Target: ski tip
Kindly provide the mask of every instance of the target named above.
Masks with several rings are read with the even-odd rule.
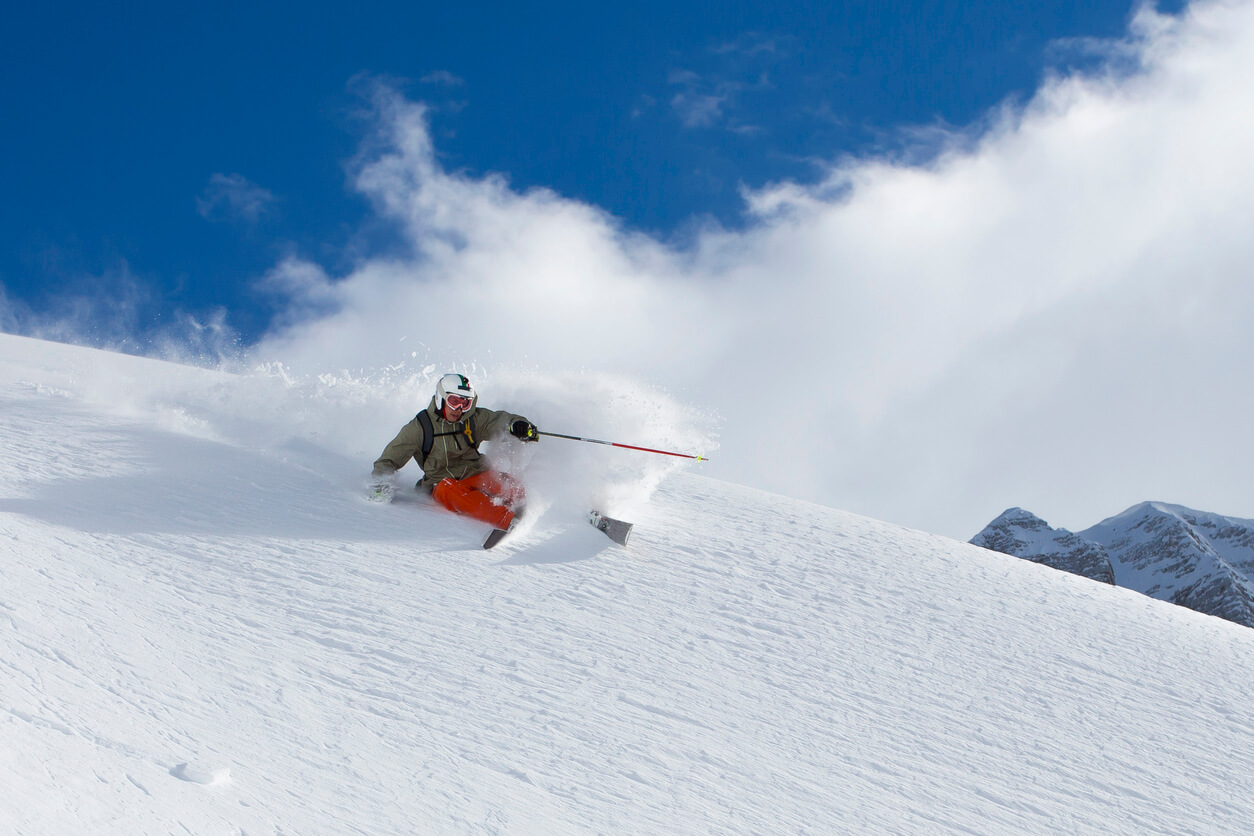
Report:
[[[602,532],[614,542],[626,548],[633,524],[606,516],[593,509],[588,512],[588,519],[592,526]]]

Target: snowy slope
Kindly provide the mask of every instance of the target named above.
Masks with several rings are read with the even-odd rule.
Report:
[[[655,833],[1254,833],[1254,800],[1244,789],[1254,764],[1254,630],[967,545],[682,472],[666,475],[649,502],[635,505],[632,547],[624,551],[578,520],[578,504],[555,496],[519,540],[488,554],[476,548],[483,529],[413,498],[384,507],[361,500],[359,486],[371,456],[348,446],[350,424],[372,455],[396,427],[368,398],[342,397],[268,373],[234,376],[0,335],[0,786],[0,831],[28,834]],[[528,466],[539,475],[563,450],[544,441]]]

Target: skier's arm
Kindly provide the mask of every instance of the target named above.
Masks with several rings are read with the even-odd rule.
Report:
[[[421,450],[422,436],[422,430],[416,418],[401,428],[396,436],[387,446],[381,455],[374,463],[372,475],[376,477],[386,477],[401,469]]]
[[[487,440],[504,435],[508,433],[518,435],[512,431],[514,426],[518,421],[529,427],[534,427],[525,417],[508,412],[483,409],[478,409],[476,413],[477,432],[480,437]]]

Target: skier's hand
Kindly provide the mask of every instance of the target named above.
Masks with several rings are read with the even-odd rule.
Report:
[[[539,440],[539,436],[537,428],[530,422],[524,419],[514,421],[510,428],[511,435],[526,442],[534,442]]]
[[[395,491],[395,487],[391,482],[385,481],[376,481],[369,486],[368,498],[372,501],[387,503],[392,501]]]

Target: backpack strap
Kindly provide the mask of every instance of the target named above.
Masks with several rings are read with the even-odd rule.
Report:
[[[421,457],[419,460],[419,465],[425,468],[425,462],[432,449],[434,438],[434,429],[430,417],[427,412],[424,410],[417,414],[416,418],[423,432],[423,436],[421,444]]]
[[[425,462],[432,449],[434,438],[444,436],[452,436],[464,434],[467,438],[471,447],[477,450],[479,442],[476,436],[475,418],[473,412],[469,417],[463,429],[444,433],[435,433],[431,418],[425,409],[416,415],[416,419],[419,423],[423,433],[419,465],[425,468]]]

